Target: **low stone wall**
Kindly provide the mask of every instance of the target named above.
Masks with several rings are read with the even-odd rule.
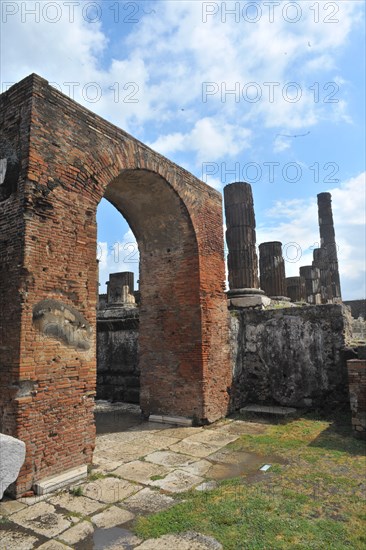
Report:
[[[254,310],[244,309],[231,311],[231,344],[233,363],[232,410],[236,410],[245,405],[251,403],[303,407],[325,407],[348,402],[348,385],[346,359],[344,349],[349,338],[350,314],[342,305],[319,305],[313,306],[265,310]]]
[[[97,327],[97,399],[103,399],[113,401],[121,401],[133,403],[138,403],[140,390],[138,360],[138,339],[139,311],[137,307],[121,308],[114,307],[104,309],[98,312]]]
[[[328,407],[349,402],[347,360],[358,355],[351,349],[347,349],[347,344],[350,339],[350,314],[347,308],[334,304],[262,310],[248,309],[231,309],[231,329],[230,333],[233,370],[233,382],[231,390],[231,407],[233,411],[251,403],[300,407]],[[101,399],[139,403],[138,337],[139,309],[135,308],[109,308],[98,312],[98,337],[97,398]]]
[[[353,359],[347,361],[349,384],[349,389],[350,403],[352,414],[352,426],[355,437],[362,439],[366,439],[366,359]]]

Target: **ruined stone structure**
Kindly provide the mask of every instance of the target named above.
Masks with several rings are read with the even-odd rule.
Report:
[[[256,226],[252,190],[250,184],[243,182],[235,182],[224,187],[224,197],[226,224],[226,239],[228,247],[228,272],[229,288],[228,297],[232,306],[256,306],[264,303],[261,295],[265,293],[259,288],[258,269],[258,262],[256,248]]]
[[[306,300],[306,296],[305,279],[299,276],[293,277],[287,277],[285,281],[286,283],[286,296],[288,296],[292,302],[301,302]]]
[[[93,412],[96,380],[96,304],[97,300],[96,209],[102,197],[107,198],[126,218],[136,237],[140,251],[141,287],[139,354],[141,377],[140,405],[144,413],[184,416],[203,422],[215,420],[227,413],[231,375],[228,342],[228,318],[224,288],[224,267],[221,195],[186,171],[155,152],[120,129],[100,118],[59,92],[37,75],[31,75],[0,96],[1,157],[2,164],[0,192],[0,336],[0,431],[26,442],[27,456],[13,493],[20,494],[44,478],[91,462],[95,436]]]
[[[139,312],[139,308],[128,306],[112,307],[108,306],[98,312],[97,323],[97,399],[101,399],[113,401],[121,401],[131,403],[139,403],[140,395],[140,368],[138,358]]]
[[[326,276],[324,285],[327,289],[327,301],[341,302],[341,293],[339,271],[338,266],[337,247],[335,239],[335,235],[332,210],[331,201],[331,194],[327,192],[324,192],[317,195],[318,205],[319,227],[320,232],[321,248],[325,250],[327,258],[330,277],[330,287]],[[319,257],[320,264],[326,264],[324,257]],[[316,258],[314,255],[314,260],[316,263]]]
[[[349,400],[346,357],[344,350],[350,338],[350,322],[348,310],[339,304],[262,310],[246,308],[231,313],[231,345],[234,362],[233,370],[232,405],[234,410],[251,403],[283,406],[324,408],[347,404]]]
[[[349,385],[350,403],[352,414],[352,426],[355,437],[366,440],[366,347],[363,347],[362,358],[347,360]]]
[[[285,265],[282,253],[282,243],[278,241],[262,243],[259,246],[259,259],[260,285],[261,289],[271,298],[278,299],[282,299],[287,296],[287,292],[285,278]]]
[[[114,273],[109,275],[109,280],[107,284],[107,301],[109,306],[118,305],[135,304],[134,295],[134,272],[121,272],[119,273]]]
[[[313,262],[312,264],[313,268],[319,269],[319,286],[321,300],[321,304],[332,303],[333,301],[332,282],[328,254],[327,250],[324,248],[319,248],[313,250]]]
[[[321,304],[320,283],[320,269],[312,266],[304,266],[300,268],[300,277],[303,277],[305,284],[305,296],[306,302],[310,304],[315,305]]]

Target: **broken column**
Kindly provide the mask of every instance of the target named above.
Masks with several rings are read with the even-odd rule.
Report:
[[[320,286],[321,302],[322,304],[331,303],[333,301],[331,273],[330,274],[328,256],[327,252],[325,248],[319,248],[313,250],[313,267],[319,268],[320,274]]]
[[[121,272],[119,273],[110,274],[109,281],[107,285],[107,301],[108,307],[112,306],[112,307],[128,305],[135,304],[134,295],[134,272]]]
[[[306,300],[306,296],[305,279],[299,275],[294,277],[286,277],[286,295],[290,298],[291,302],[302,302]]]
[[[332,299],[334,302],[341,301],[341,293],[339,272],[338,263],[337,252],[331,202],[331,194],[327,192],[324,192],[317,195],[318,203],[319,228],[320,232],[321,248],[326,250],[328,258],[330,278],[331,279]]]
[[[286,287],[285,278],[285,265],[282,253],[282,243],[277,241],[269,242],[261,243],[259,247],[259,260],[260,282],[260,287],[270,298],[278,300],[288,300]]]
[[[320,285],[320,270],[312,266],[304,266],[300,268],[300,276],[304,278],[305,282],[305,298],[307,303],[315,305],[321,304]]]
[[[261,306],[269,304],[269,300],[259,288],[258,271],[258,264],[256,246],[255,218],[252,191],[250,184],[243,182],[235,182],[224,187],[224,194],[226,225],[226,239],[228,247],[228,267],[229,289],[228,296],[231,305],[242,307]]]

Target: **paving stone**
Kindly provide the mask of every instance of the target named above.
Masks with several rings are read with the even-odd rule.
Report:
[[[199,458],[204,458],[217,451],[218,449],[217,445],[213,445],[205,443],[193,441],[188,441],[188,439],[185,439],[176,444],[172,445],[170,448],[171,451],[182,453],[191,456]]]
[[[146,461],[165,466],[169,467],[178,466],[187,466],[196,460],[194,458],[190,458],[186,455],[184,455],[170,451],[157,451],[153,453],[146,456],[145,459]]]
[[[137,460],[123,465],[115,471],[115,475],[116,474],[126,479],[145,484],[152,484],[151,476],[157,476],[155,475],[164,476],[172,470],[167,468],[160,465],[150,463],[150,462],[139,461]]]
[[[92,472],[95,473],[100,473],[104,474],[112,472],[121,465],[121,461],[114,461],[106,458],[94,452],[93,457],[93,465]]]
[[[36,543],[38,542],[38,538],[35,536],[26,534],[11,530],[0,530],[0,548],[3,550],[30,550],[34,548]]]
[[[173,425],[165,424],[158,422],[150,422],[148,421],[132,427],[128,429],[128,432],[141,432],[152,433],[170,429],[174,427]]]
[[[124,463],[132,461],[151,453],[157,450],[157,446],[151,443],[142,442],[135,438],[134,440],[126,444],[117,444],[107,449],[98,452],[96,456],[104,458],[113,461],[117,461],[121,463]]]
[[[128,522],[134,519],[134,514],[128,511],[123,509],[116,506],[112,506],[104,511],[98,514],[91,517],[93,524],[100,528],[104,529],[114,527]]]
[[[116,503],[126,498],[139,490],[141,487],[130,483],[124,480],[112,477],[109,477],[101,479],[87,483],[83,487],[83,494],[85,496],[103,503]]]
[[[179,467],[179,470],[198,476],[205,476],[205,475],[209,470],[212,467],[212,463],[207,460],[203,459],[198,461],[197,461],[187,466],[181,467]]]
[[[136,547],[136,550],[170,550],[174,549],[185,550],[222,550],[222,545],[213,538],[198,534],[199,533],[186,533],[188,534],[174,535],[165,535],[157,539],[150,539],[146,541],[139,546]]]
[[[71,522],[66,519],[62,514],[56,513],[54,506],[46,502],[41,502],[31,506],[30,506],[12,515],[11,520],[16,523],[39,534],[47,536],[48,538],[56,536],[71,526]]]
[[[156,450],[166,449],[175,443],[177,443],[180,439],[176,437],[166,437],[165,433],[161,434],[158,434],[146,435],[141,443],[142,444],[153,446],[155,451]],[[137,439],[136,442],[137,444]]]
[[[175,470],[169,474],[163,479],[154,481],[149,484],[152,486],[156,486],[167,491],[174,493],[184,492],[201,483],[204,481],[203,478],[180,470]]]
[[[52,541],[48,541],[39,547],[37,547],[37,550],[74,550],[69,546],[67,544],[67,546],[57,541],[51,540]]]
[[[0,516],[9,516],[14,513],[19,511],[26,507],[25,503],[21,503],[16,500],[5,500],[7,501],[0,502]]]
[[[106,504],[100,503],[84,496],[74,496],[69,493],[62,493],[49,499],[48,503],[49,502],[55,506],[59,506],[67,510],[75,513],[82,514],[86,516],[91,514],[102,508]],[[85,490],[83,486],[83,493]]]
[[[149,488],[144,488],[144,489],[135,494],[124,501],[123,505],[130,510],[136,514],[155,513],[167,508],[175,504],[177,502],[171,497],[160,493],[160,492],[152,490]]]
[[[128,443],[139,437],[139,432],[125,431],[120,432],[103,434],[98,435],[96,441],[96,446],[95,450],[102,448],[109,447],[116,443]]]
[[[60,535],[59,536],[60,539],[70,545],[75,545],[89,536],[95,531],[92,525],[89,521],[83,521],[75,525]]]
[[[194,435],[202,431],[204,429],[200,427],[180,427],[178,428],[172,428],[168,429],[164,432],[164,436],[167,437],[174,437],[179,439],[183,439],[192,435]]]
[[[203,443],[214,446],[220,448],[225,446],[239,438],[239,435],[229,434],[217,432],[216,430],[210,429],[206,429],[199,433],[189,437],[183,440],[182,443],[191,443],[196,442]]]
[[[36,495],[32,497],[27,497],[19,498],[18,501],[19,502],[28,506],[32,506],[35,504],[48,500],[50,496],[49,494],[44,494],[42,495]]]

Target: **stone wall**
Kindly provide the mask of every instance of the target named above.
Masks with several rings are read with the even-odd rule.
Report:
[[[349,387],[350,403],[352,414],[352,426],[355,437],[362,439],[366,439],[366,358],[361,359],[354,359],[347,361],[349,381]]]
[[[97,399],[103,399],[113,401],[121,401],[133,403],[139,403],[140,385],[140,373],[138,365],[138,336],[139,312],[137,307],[129,308],[121,307],[99,311],[97,322]]]
[[[347,371],[344,348],[349,337],[349,312],[340,305],[320,305],[268,310],[231,310],[231,346],[233,358],[232,410],[238,409],[246,404],[254,403],[301,407],[322,407],[348,401],[348,390]]]
[[[276,404],[299,407],[324,407],[348,402],[348,385],[346,359],[357,356],[354,351],[348,349],[350,316],[348,310],[339,305],[321,305],[265,310],[243,309],[232,310],[230,331],[233,371],[233,384],[231,390],[231,409],[236,410],[248,403]],[[98,313],[98,379],[97,396],[102,399],[138,402],[138,379],[139,373],[137,365],[138,308],[118,308],[114,311],[109,309]]]

